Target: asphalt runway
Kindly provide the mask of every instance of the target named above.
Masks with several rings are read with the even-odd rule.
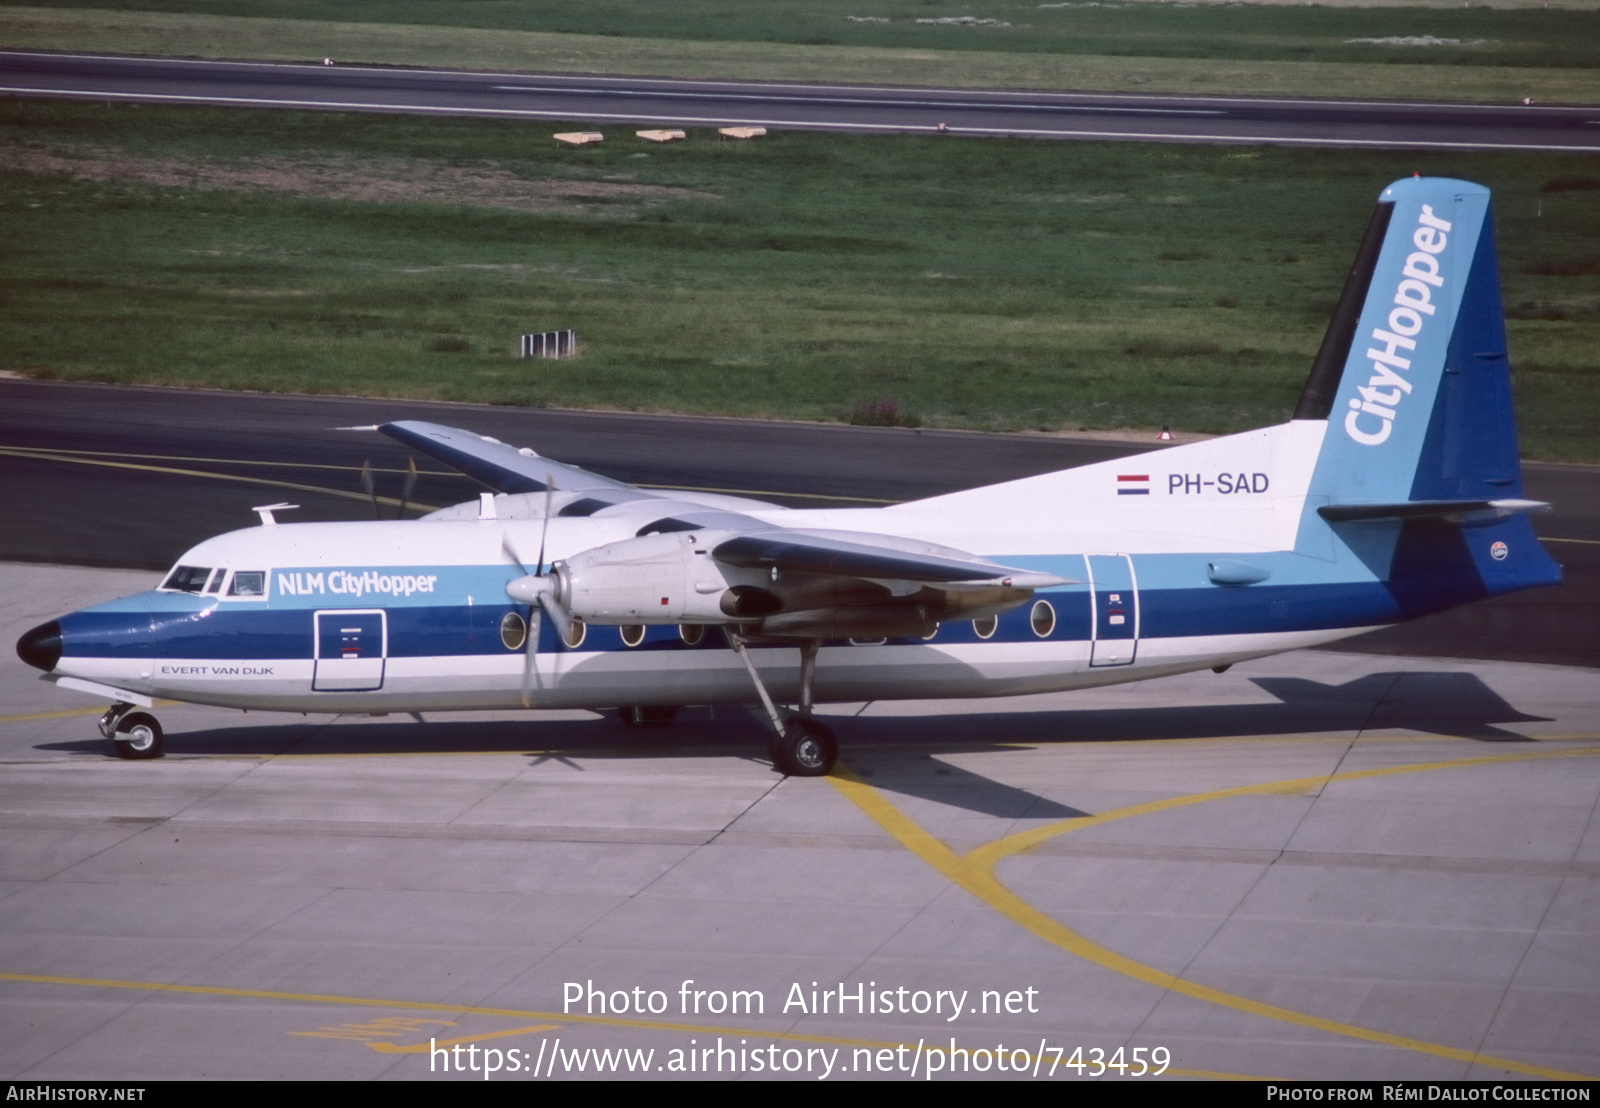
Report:
[[[1360,101],[845,86],[406,69],[395,67],[325,66],[37,53],[0,51],[0,94],[324,110],[404,112],[651,126],[709,127],[739,124],[791,129],[869,132],[928,132],[1021,137],[1586,152],[1600,150],[1600,108],[1571,106]]]

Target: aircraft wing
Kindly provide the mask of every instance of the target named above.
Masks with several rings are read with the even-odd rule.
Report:
[[[489,437],[463,430],[421,421],[399,421],[379,425],[377,430],[461,472],[498,492],[511,493],[543,492],[550,479],[562,491],[613,490],[638,491],[633,486],[563,463],[544,458],[527,448],[516,448]]]
[[[678,492],[645,490],[465,430],[419,421],[399,421],[380,425],[377,430],[505,494],[543,492],[548,482],[562,492],[588,494],[559,513],[604,516],[633,512],[654,502],[670,515],[645,523],[638,534],[695,529],[735,533],[715,546],[713,556],[727,565],[750,569],[774,569],[851,578],[947,584],[984,583],[1025,590],[1069,583],[1065,578],[997,564],[956,549],[884,535],[857,532],[787,529],[737,510],[737,498],[723,497],[697,504]],[[741,501],[751,509],[774,507],[755,501]]]
[[[790,530],[783,529],[737,535],[718,544],[712,552],[719,561],[743,568],[764,568],[855,577],[937,583],[984,582],[1019,588],[1036,588],[1069,583],[1066,578],[1008,567],[955,550],[865,533]]]

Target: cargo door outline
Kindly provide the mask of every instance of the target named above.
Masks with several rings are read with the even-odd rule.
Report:
[[[1131,556],[1123,554],[1085,555],[1090,581],[1092,643],[1090,665],[1097,668],[1130,665],[1134,662],[1137,650],[1140,614],[1137,584]]]
[[[383,687],[387,654],[387,629],[386,612],[382,609],[318,611],[314,613],[314,660],[313,691],[375,691]]]

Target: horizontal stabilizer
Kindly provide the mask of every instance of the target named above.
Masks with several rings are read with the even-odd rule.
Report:
[[[1326,505],[1317,509],[1319,516],[1333,523],[1401,519],[1437,518],[1458,521],[1465,519],[1488,520],[1519,514],[1547,511],[1551,506],[1546,502],[1518,499],[1492,500],[1423,500],[1394,503]]]

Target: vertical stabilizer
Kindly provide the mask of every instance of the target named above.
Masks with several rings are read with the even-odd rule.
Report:
[[[1510,460],[1511,478],[1516,479],[1516,453],[1488,189],[1451,179],[1409,178],[1391,184],[1379,197],[1379,218],[1375,218],[1361,253],[1371,255],[1373,231],[1382,224],[1382,242],[1373,261],[1359,314],[1345,339],[1337,313],[1316,369],[1324,374],[1321,393],[1329,426],[1309,492],[1330,502],[1390,503],[1414,499],[1419,478],[1432,497],[1446,450],[1441,440],[1450,440],[1459,459],[1463,438],[1471,438],[1474,448]],[[1479,413],[1486,404],[1503,410],[1505,416],[1485,419]],[[1336,389],[1326,389],[1332,365],[1341,365]],[[1361,273],[1361,258],[1345,290],[1348,300]],[[1435,473],[1421,473],[1425,456]],[[1501,485],[1497,496],[1517,495]],[[1308,393],[1319,384],[1314,371]]]
[[[1388,586],[1406,615],[1559,580],[1559,571],[1539,545],[1523,512],[1539,507],[1523,499],[1489,190],[1457,179],[1419,178],[1399,180],[1384,190],[1294,418],[1327,420],[1295,549],[1323,558],[1355,557]]]

